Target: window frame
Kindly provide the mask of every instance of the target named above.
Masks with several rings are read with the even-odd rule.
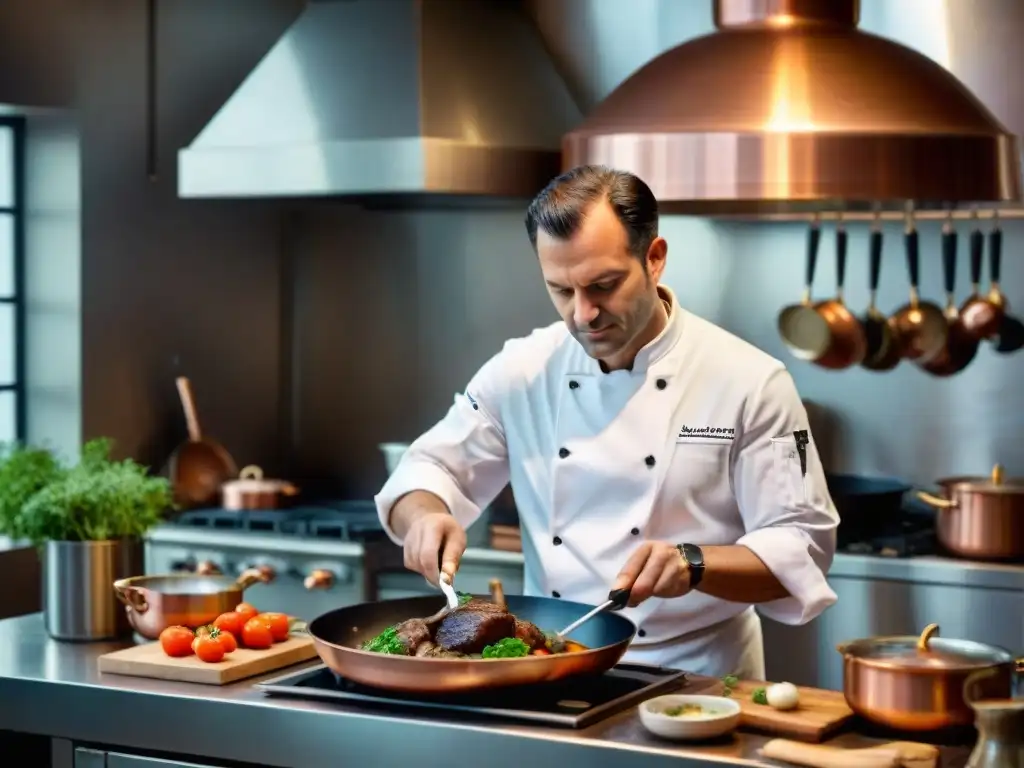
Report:
[[[0,297],[0,304],[14,307],[14,381],[10,383],[0,383],[0,392],[12,392],[15,399],[15,418],[14,441],[23,442],[27,439],[27,419],[25,373],[26,368],[25,331],[26,310],[25,305],[24,213],[24,147],[25,119],[18,117],[0,117],[0,128],[10,128],[12,136],[12,158],[13,190],[12,207],[0,206],[0,213],[12,216],[13,242],[13,295]]]

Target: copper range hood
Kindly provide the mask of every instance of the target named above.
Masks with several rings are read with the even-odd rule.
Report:
[[[667,210],[698,215],[744,215],[807,210],[903,209],[909,201],[918,209],[1017,201],[1021,196],[1019,142],[959,80],[935,61],[896,42],[858,30],[858,0],[714,0],[715,32],[677,46],[641,67],[595,108],[583,123],[563,138],[563,166],[597,163],[633,171],[648,182]]]

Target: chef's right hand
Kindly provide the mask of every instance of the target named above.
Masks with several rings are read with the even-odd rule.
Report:
[[[439,571],[446,573],[453,582],[467,543],[465,531],[452,515],[447,512],[428,512],[418,516],[410,526],[404,540],[404,563],[405,567],[422,575],[433,585],[438,586]]]

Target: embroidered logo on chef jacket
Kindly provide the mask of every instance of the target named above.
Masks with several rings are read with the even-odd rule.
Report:
[[[735,429],[726,427],[696,426],[682,425],[676,437],[676,442],[728,443],[735,439]]]

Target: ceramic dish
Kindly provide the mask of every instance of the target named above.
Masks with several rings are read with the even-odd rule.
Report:
[[[719,696],[693,695],[666,695],[653,698],[640,704],[639,711],[642,724],[652,733],[663,738],[681,740],[695,740],[716,738],[734,731],[739,724],[741,711],[740,705],[732,699]],[[692,708],[690,712],[684,711]]]

